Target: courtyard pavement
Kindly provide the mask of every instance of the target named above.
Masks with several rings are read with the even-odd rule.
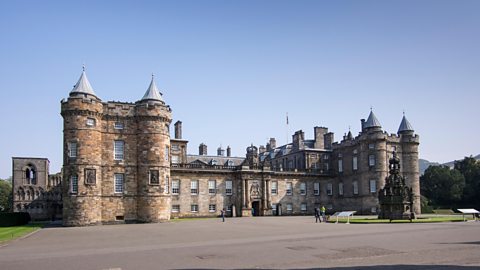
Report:
[[[112,225],[104,226],[67,228],[45,228],[25,238],[14,241],[0,248],[0,270],[31,269],[170,269],[308,269],[324,268],[352,270],[357,269],[377,270],[383,269],[480,269],[480,222],[435,223],[425,224],[334,224],[314,223],[314,217],[258,217],[254,218],[231,218],[222,223],[220,219],[205,219],[153,224]]]

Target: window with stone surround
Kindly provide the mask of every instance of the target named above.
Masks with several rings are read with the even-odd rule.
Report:
[[[178,205],[172,205],[172,209],[171,212],[174,213],[179,213],[180,211],[180,205],[176,204]]]
[[[228,205],[226,209],[227,212],[232,212],[232,205]]]
[[[344,192],[344,187],[342,182],[341,181],[338,185],[338,195],[343,196]]]
[[[199,210],[199,208],[197,204],[192,204],[191,207],[191,212],[198,212]]]
[[[120,140],[115,140],[114,143],[114,159],[117,160],[123,160],[124,158],[124,141]]]
[[[158,185],[160,184],[159,177],[159,171],[157,170],[150,170],[149,173],[149,184],[152,185]]]
[[[208,187],[209,195],[215,195],[216,193],[216,180],[209,180],[208,183]]]
[[[302,212],[306,212],[307,210],[307,204],[306,203],[302,203],[301,206],[302,207],[300,207]]]
[[[370,156],[369,154],[369,166],[371,167],[375,166],[376,160],[375,155],[371,154]]]
[[[114,192],[117,193],[123,193],[124,189],[124,174],[116,173],[114,175]]]
[[[278,182],[276,181],[272,181],[271,184],[271,194],[273,195],[277,195],[278,193]]]
[[[70,192],[73,194],[77,194],[78,192],[78,176],[75,174],[70,177]]]
[[[216,205],[214,204],[210,204],[209,207],[209,212],[212,213],[216,212]]]
[[[172,183],[172,194],[174,195],[178,195],[180,192],[180,180],[173,180]]]
[[[72,158],[76,158],[77,156],[77,143],[75,142],[68,142],[68,157]]]
[[[343,161],[344,160],[340,159],[338,161],[338,172],[341,173],[343,172]]]
[[[288,212],[292,212],[293,210],[293,205],[290,203],[289,202],[286,206],[287,213]]]
[[[115,122],[114,125],[114,129],[121,130],[125,129],[124,128],[124,124],[121,122]]]
[[[169,176],[166,176],[165,179],[164,192],[165,194],[169,194],[170,190],[170,183]]]
[[[359,193],[358,185],[358,181],[353,181],[352,186],[353,184],[353,193],[354,195],[358,195]]]
[[[180,159],[178,155],[173,155],[172,154],[171,159],[172,164],[178,164],[180,163]]]
[[[165,161],[169,161],[169,147],[167,146],[165,146],[165,154],[164,155]]]
[[[226,195],[232,195],[233,193],[233,184],[232,180],[228,180],[224,183],[226,183],[226,189],[225,191]]]
[[[96,124],[96,120],[93,118],[87,118],[86,122],[86,126],[90,127],[94,127]]]
[[[293,186],[291,182],[287,182],[286,185],[286,195],[291,196],[293,193]]]
[[[357,156],[353,156],[352,161],[352,168],[354,171],[358,170],[358,161]]]
[[[377,183],[375,179],[373,179],[369,181],[370,193],[376,193],[377,191]]]
[[[320,194],[320,184],[319,182],[315,182],[314,185],[314,194],[315,196],[319,196]]]
[[[327,187],[326,188],[327,194],[328,196],[332,196],[333,194],[333,187],[332,183],[327,183]]]
[[[198,186],[198,180],[192,180],[191,183],[191,195],[198,195],[199,191]]]
[[[305,182],[301,182],[300,185],[300,195],[306,195],[306,184]]]

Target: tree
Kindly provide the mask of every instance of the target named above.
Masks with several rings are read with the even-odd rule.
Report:
[[[0,212],[10,212],[12,209],[12,201],[13,203],[12,196],[12,187],[10,183],[8,181],[0,179]]]
[[[471,156],[467,157],[460,161],[456,161],[454,165],[455,169],[459,171],[463,175],[465,179],[465,185],[463,195],[462,205],[470,207],[480,206],[480,162]]]
[[[462,200],[465,183],[465,179],[459,170],[453,169],[453,170],[446,166],[430,166],[420,178],[421,190],[422,194],[431,200],[432,205],[444,207],[453,207],[451,206],[457,204]]]

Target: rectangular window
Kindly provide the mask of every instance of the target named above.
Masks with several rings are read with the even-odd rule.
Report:
[[[209,195],[215,195],[216,193],[216,180],[210,180],[209,179],[208,184]]]
[[[171,159],[172,164],[179,164],[180,162],[179,156],[175,155],[173,155],[172,154]]]
[[[373,193],[377,192],[377,188],[376,185],[377,187],[376,182],[376,180],[370,180],[370,192]]]
[[[159,179],[159,171],[157,170],[151,170],[149,171],[150,183],[152,185],[158,185],[160,184]]]
[[[199,190],[198,189],[198,180],[192,180],[191,183],[191,194],[194,195],[198,195]]]
[[[293,210],[293,205],[291,204],[287,204],[286,207],[287,212],[292,212]]]
[[[216,205],[214,204],[210,204],[209,207],[209,212],[212,213],[216,212]]]
[[[273,215],[276,215],[277,209],[277,204],[272,203],[271,205],[272,209]]]
[[[338,172],[341,173],[343,172],[343,161],[344,160],[340,159],[338,161]]]
[[[306,195],[306,183],[302,182],[301,184],[300,182],[300,195]]]
[[[271,184],[271,194],[273,195],[277,195],[278,193],[278,182],[276,181],[272,181]]]
[[[228,205],[226,209],[227,212],[232,212],[232,205]]]
[[[333,188],[332,183],[327,183],[327,195],[331,196],[332,194],[333,196]]]
[[[233,182],[231,180],[227,180],[225,183],[226,183],[226,190],[225,188],[226,195],[232,195],[233,193]]]
[[[77,156],[77,143],[75,142],[69,142],[68,145],[68,156],[71,158],[76,158]]]
[[[169,161],[169,147],[167,146],[165,146],[165,151],[164,158],[165,156],[165,161]]]
[[[173,180],[172,183],[172,194],[177,195],[180,193],[180,180]]]
[[[358,167],[357,156],[354,156],[352,160],[353,169],[354,171],[358,170]]]
[[[169,194],[170,190],[169,191],[170,184],[169,180],[169,176],[166,176],[165,181],[164,192],[165,194]]]
[[[179,213],[180,211],[180,205],[172,205],[172,211],[170,212],[175,213]]]
[[[171,147],[172,150],[178,151],[179,149],[179,145],[177,144],[172,144]]]
[[[114,159],[117,160],[123,160],[124,158],[124,141],[119,140],[115,140],[114,143]]]
[[[320,183],[316,182],[314,184],[314,194],[315,196],[319,196],[320,194]]]
[[[369,149],[375,149],[375,145],[372,143],[371,142],[368,146]]]
[[[114,174],[114,192],[117,193],[123,193],[124,189],[124,174]]]
[[[198,205],[194,204],[192,204],[191,207],[191,212],[198,212],[199,208]]]
[[[369,166],[371,167],[375,166],[375,160],[376,162],[375,158],[375,155],[369,155]]]
[[[344,189],[343,184],[344,183],[339,183],[338,186],[338,194],[341,196],[343,196],[344,192],[343,187]]]
[[[353,181],[353,193],[354,195],[358,195],[359,192],[358,187],[358,183],[357,181]]]
[[[293,193],[293,189],[292,184],[291,182],[287,182],[286,185],[286,195],[291,196]]]
[[[121,122],[115,122],[114,125],[114,129],[120,130],[124,129],[124,124]]]
[[[302,203],[301,206],[301,211],[303,212],[307,211],[307,204],[306,203]]]
[[[90,127],[94,127],[96,122],[97,121],[93,118],[87,118],[86,123],[87,126]]]
[[[94,169],[85,169],[84,174],[85,172],[84,178],[85,176],[85,184],[90,185],[95,185],[96,183],[96,170]]]
[[[72,175],[70,179],[71,181],[71,193],[76,194],[78,193],[78,176],[76,175]]]

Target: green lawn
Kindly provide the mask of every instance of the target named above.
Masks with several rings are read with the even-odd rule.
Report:
[[[446,222],[459,222],[463,221],[463,217],[460,215],[450,216],[438,216],[424,217],[418,218],[412,221],[412,223],[423,223]],[[364,224],[379,223],[390,223],[390,220],[373,218],[359,218],[353,217],[355,218],[350,218],[350,223]],[[391,224],[392,223],[410,223],[410,220],[392,220]],[[346,223],[348,219],[344,218],[339,218],[339,223]],[[331,217],[329,222],[333,223],[337,221],[335,217]],[[464,217],[468,220],[472,220],[472,217]]]
[[[43,227],[44,224],[35,223],[31,223],[26,225],[9,227],[0,227],[0,243],[1,243],[15,239],[23,236],[30,233]]]

